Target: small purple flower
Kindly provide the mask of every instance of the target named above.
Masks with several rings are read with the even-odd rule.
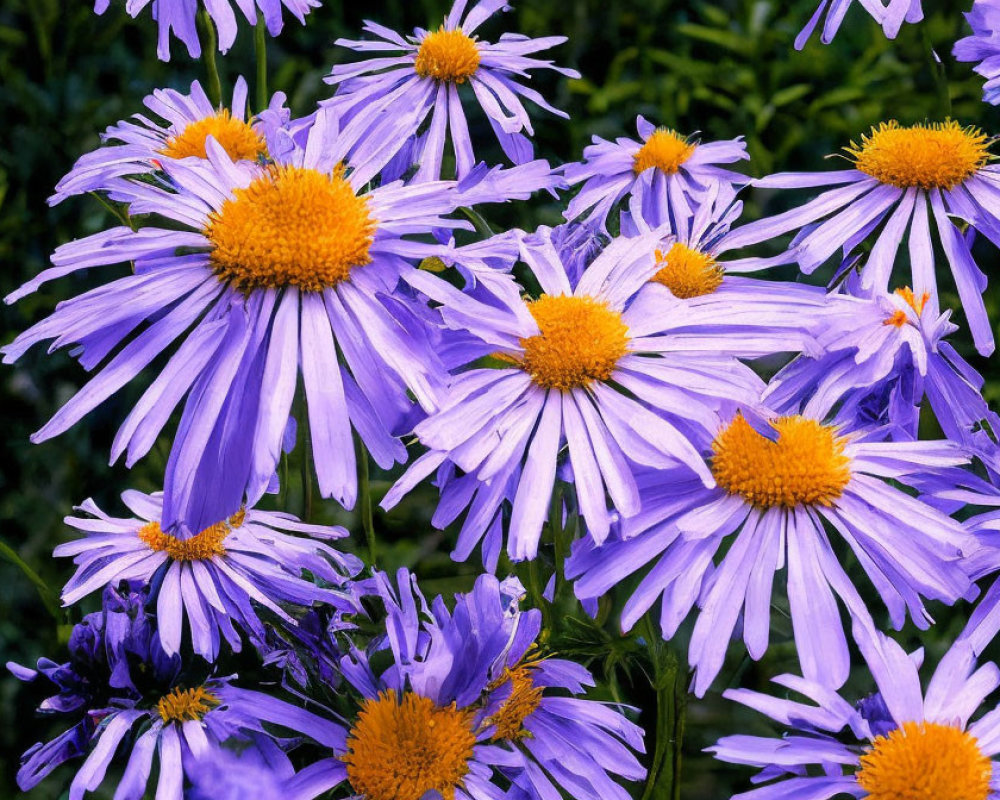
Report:
[[[585,669],[567,660],[545,657],[535,648],[540,629],[540,613],[518,609],[523,590],[518,583],[481,575],[471,593],[456,596],[454,611],[449,612],[441,596],[428,603],[407,571],[400,570],[397,589],[382,572],[374,580],[386,612],[385,632],[367,652],[356,648],[341,661],[345,679],[361,696],[356,714],[343,721],[331,714],[329,723],[317,723],[317,715],[277,701],[258,711],[266,720],[331,745],[334,755],[305,767],[285,788],[288,800],[308,800],[344,783],[355,797],[370,798],[443,796],[463,800],[496,800],[507,796],[536,800],[564,796],[579,800],[601,797],[624,800],[630,796],[618,780],[641,780],[646,774],[633,752],[643,750],[642,731],[611,706],[579,697],[594,681]],[[518,789],[508,796],[500,787],[506,781]]]
[[[890,280],[904,238],[908,238],[913,292],[930,294],[929,312],[939,314],[939,305],[931,217],[953,277],[978,351],[985,356],[994,351],[993,334],[982,296],[988,281],[971,256],[971,244],[975,230],[1000,248],[1000,166],[991,164],[990,138],[976,127],[962,127],[953,120],[902,127],[895,120],[882,124],[847,150],[847,157],[855,163],[852,169],[810,173],[779,173],[753,182],[759,188],[779,189],[827,187],[817,198],[799,207],[736,229],[727,241],[732,248],[747,246],[799,230],[785,256],[809,275],[841,249],[848,264],[864,242],[875,239],[860,269],[860,289],[865,292],[888,293]],[[972,226],[964,235],[958,221]]]
[[[774,682],[783,688],[781,698],[743,689],[727,691],[724,696],[766,715],[789,730],[780,738],[743,735],[726,736],[708,750],[719,760],[761,768],[753,783],[764,784],[737,796],[743,800],[824,800],[844,796],[859,798],[959,798],[971,800],[996,800],[1000,795],[995,757],[1000,751],[1000,712],[990,705],[979,715],[987,696],[1000,685],[1000,670],[993,662],[976,667],[975,654],[965,641],[957,641],[941,660],[924,691],[921,685],[922,650],[909,655],[895,642],[874,631],[867,632],[861,646],[878,693],[852,705],[837,692],[819,682],[790,675],[779,676]],[[802,696],[807,702],[787,696],[791,693]]]
[[[959,40],[954,44],[953,53],[956,60],[966,62],[977,62],[974,71],[986,78],[983,90],[983,100],[993,105],[1000,104],[1000,4],[995,0],[975,0],[971,10],[964,15],[974,31],[972,35]]]
[[[639,115],[636,125],[641,142],[621,137],[612,143],[595,136],[592,144],[584,150],[584,161],[564,168],[569,185],[583,184],[581,190],[571,201],[564,215],[570,221],[588,213],[587,220],[598,223],[606,232],[608,219],[617,204],[625,197],[633,197],[644,219],[652,228],[665,224],[671,216],[691,216],[706,192],[714,188],[724,207],[734,199],[735,190],[750,180],[747,176],[718,166],[749,159],[742,137],[733,140],[702,143],[665,128],[658,128]]]
[[[923,18],[921,0],[858,0],[859,4],[881,25],[886,36],[892,40],[896,37],[904,21],[910,23],[920,22]],[[799,51],[803,48],[817,26],[820,20],[825,18],[820,39],[825,44],[829,44],[837,33],[853,0],[820,0],[816,11],[796,38],[794,47]]]
[[[696,668],[695,693],[703,696],[719,672],[741,616],[744,643],[751,658],[761,659],[769,644],[773,581],[782,566],[787,569],[787,596],[798,655],[806,679],[839,688],[849,676],[850,656],[837,598],[854,618],[871,625],[871,613],[842,565],[833,534],[850,550],[888,608],[892,624],[899,630],[909,615],[920,629],[932,623],[921,597],[952,603],[965,596],[972,586],[964,559],[978,549],[980,541],[949,516],[897,487],[951,486],[951,477],[935,477],[935,472],[967,463],[960,447],[947,441],[869,442],[861,430],[843,429],[822,420],[801,415],[783,416],[768,423],[738,414],[718,429],[705,462],[716,483],[710,487],[679,470],[645,472],[638,479],[642,510],[624,521],[604,546],[580,539],[567,565],[567,577],[576,579],[575,590],[580,599],[597,599],[631,574],[645,573],[622,611],[622,626],[629,630],[662,597],[661,632],[669,640],[697,603],[700,608],[690,643],[689,662]]]
[[[158,89],[144,99],[144,104],[161,122],[137,113],[132,121],[122,121],[108,128],[101,138],[107,145],[81,157],[66,176],[60,180],[49,202],[54,205],[73,195],[95,191],[106,191],[114,186],[113,179],[125,176],[144,176],[161,171],[162,160],[170,158],[207,157],[206,140],[211,135],[234,162],[244,161],[255,162],[268,158],[269,149],[282,146],[279,140],[283,128],[290,120],[283,93],[274,94],[269,108],[256,118],[247,116],[247,82],[240,76],[234,85],[231,108],[214,108],[198,81],[193,82],[187,95],[172,89]]]
[[[155,587],[150,602],[155,604],[160,640],[168,655],[179,652],[185,616],[195,652],[214,663],[223,637],[237,652],[241,647],[240,630],[260,641],[265,638],[265,627],[254,606],[262,606],[291,626],[297,623],[279,604],[306,606],[323,602],[343,611],[354,610],[356,601],[346,588],[347,580],[362,568],[358,558],[336,550],[319,540],[347,537],[346,529],[304,524],[287,514],[248,508],[183,540],[164,532],[162,525],[162,495],[127,491],[121,498],[137,518],[123,519],[107,516],[90,499],[79,508],[90,516],[65,518],[67,524],[84,532],[82,539],[57,546],[55,556],[73,556],[77,571],[63,589],[63,603],[69,605],[112,582],[124,580],[149,582]],[[302,577],[304,570],[311,574],[312,580]]]
[[[368,20],[363,28],[378,39],[367,41],[338,40],[336,44],[363,53],[377,53],[377,58],[335,66],[327,82],[339,85],[337,94],[330,103],[351,119],[350,128],[366,128],[376,140],[391,136],[397,150],[406,147],[408,165],[419,164],[416,181],[440,179],[446,142],[450,133],[457,178],[463,178],[477,163],[459,88],[468,84],[508,158],[517,165],[532,160],[533,148],[527,136],[534,134],[530,118],[522,103],[522,97],[563,118],[568,115],[551,106],[538,92],[516,80],[528,77],[531,69],[550,69],[575,79],[580,73],[531,56],[565,41],[565,37],[530,38],[519,34],[503,34],[495,44],[475,37],[476,30],[495,12],[511,8],[505,0],[477,0],[467,12],[468,0],[456,0],[440,28],[434,31],[418,29],[408,38]],[[420,130],[429,116],[427,131]]]
[[[148,6],[152,6],[151,13],[158,26],[157,56],[164,61],[170,61],[170,37],[171,33],[184,44],[191,58],[197,58],[202,54],[196,23],[197,12],[202,8],[207,11],[217,30],[219,52],[226,53],[234,43],[238,29],[238,22],[230,0],[129,0],[125,4],[125,10],[134,19]],[[305,24],[305,17],[312,9],[320,6],[320,0],[236,0],[236,4],[249,25],[256,25],[260,13],[270,35],[277,36],[284,26],[283,9],[287,9],[300,23]],[[95,0],[94,10],[98,14],[104,14],[110,6],[111,0]]]
[[[601,252],[574,286],[546,227],[522,239],[521,256],[544,292],[537,300],[526,300],[512,278],[489,303],[429,280],[415,286],[440,304],[445,326],[461,332],[466,346],[465,368],[457,373],[438,410],[414,428],[428,450],[387,495],[382,506],[389,509],[418,482],[449,462],[470,476],[459,493],[443,499],[438,515],[453,518],[470,505],[454,557],[466,559],[487,531],[497,531],[499,509],[511,499],[507,551],[514,560],[535,558],[563,453],[567,453],[580,510],[595,541],[604,540],[616,515],[630,516],[640,511],[634,472],[638,466],[668,467],[683,464],[708,486],[714,483],[694,440],[718,427],[720,408],[756,404],[764,383],[733,356],[754,333],[733,336],[716,308],[702,309],[675,298],[666,288],[650,280],[658,269],[653,253],[663,233],[616,239]],[[498,541],[492,537],[483,561],[493,563]],[[479,342],[466,341],[470,332]]]

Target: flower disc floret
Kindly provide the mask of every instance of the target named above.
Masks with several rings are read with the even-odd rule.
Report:
[[[308,168],[289,166],[271,166],[245,189],[237,189],[210,218],[205,234],[211,243],[210,264],[220,279],[243,291],[294,286],[304,291],[320,291],[334,286],[349,277],[351,270],[371,262],[370,251],[376,228],[365,197],[356,195],[340,166],[329,174]]]
[[[400,700],[394,690],[387,690],[375,698],[366,700],[347,738],[347,752],[343,757],[352,790],[368,800],[420,800],[433,791],[450,800],[468,772],[476,739],[473,729],[473,713],[455,706],[439,707],[430,699],[407,691]]]
[[[475,40],[459,29],[447,30],[443,26],[436,31],[429,33],[422,41],[417,54],[414,66],[415,70],[420,77],[461,84],[477,72],[480,62],[480,53]]]
[[[199,721],[212,709],[221,704],[217,696],[202,686],[191,689],[176,688],[159,699],[157,709],[164,723],[176,722]]]
[[[545,295],[528,304],[528,309],[538,325],[540,334],[519,340],[525,352],[520,364],[536,384],[544,388],[566,390],[587,386],[594,381],[607,381],[621,358],[626,354],[629,340],[627,327],[620,314],[603,302],[592,298],[561,295]]]
[[[639,174],[654,166],[666,175],[675,174],[694,152],[696,148],[695,144],[688,142],[687,138],[672,130],[664,128],[659,128],[653,132],[634,156],[633,169],[635,174]]]
[[[246,512],[240,511],[228,519],[214,524],[192,537],[182,539],[163,532],[159,523],[150,521],[139,530],[137,537],[152,550],[166,552],[169,557],[176,561],[187,561],[204,560],[225,554],[224,542],[233,529],[242,526]]]
[[[677,298],[686,299],[712,294],[722,285],[724,270],[711,255],[690,247],[680,242],[675,242],[666,253],[656,250],[656,258],[659,269],[652,279],[668,288]]]
[[[861,757],[861,768],[856,777],[859,784],[867,793],[869,800],[986,800],[990,793],[991,761],[981,751],[975,737],[958,727],[928,722],[907,722],[887,735],[877,737],[868,753]]]
[[[245,160],[253,161],[268,154],[264,138],[248,123],[232,116],[228,109],[223,109],[213,116],[209,116],[188,124],[181,132],[168,139],[165,145],[159,152],[163,155],[174,158],[196,157],[207,158],[206,141],[208,136],[212,136],[234,161]]]
[[[493,740],[516,740],[530,737],[530,732],[525,729],[524,721],[539,708],[543,695],[543,688],[537,685],[532,677],[533,669],[531,665],[523,664],[505,670],[504,674],[497,683],[498,689],[508,683],[510,694],[502,703],[498,711],[488,719],[488,723],[497,726],[493,736]]]
[[[730,493],[739,495],[754,506],[764,508],[779,506],[791,508],[804,505],[830,506],[841,495],[851,478],[850,459],[843,453],[845,438],[836,436],[833,428],[799,415],[779,418],[772,424],[778,435],[774,442],[756,431],[741,414],[714,439],[711,468],[718,485]]]
[[[870,134],[862,137],[861,145],[853,143],[846,149],[858,169],[883,183],[902,188],[917,187],[923,189],[952,189],[972,176],[990,160],[989,146],[991,140],[978,128],[961,126],[953,120],[902,127],[894,119],[872,129]]]

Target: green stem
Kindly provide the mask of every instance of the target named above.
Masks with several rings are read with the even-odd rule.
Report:
[[[207,9],[203,7],[198,13],[198,18],[204,38],[202,42],[202,57],[207,75],[207,83],[206,92],[211,103],[221,109],[222,99],[221,82],[216,61],[217,40],[215,28]]]
[[[494,232],[488,222],[474,208],[462,206],[460,210],[474,225],[477,231],[481,236],[488,237],[492,237]]]
[[[0,540],[0,556],[17,566],[35,587],[43,603],[50,614],[57,622],[61,622],[63,617],[59,602],[56,596],[42,578],[22,559],[18,553],[5,543]]]
[[[369,454],[359,439],[358,446],[359,487],[360,512],[363,527],[368,545],[370,566],[374,568],[377,562],[377,544],[373,516],[373,507],[370,487],[369,470]]]
[[[644,616],[644,634],[648,642],[653,671],[652,685],[657,697],[657,716],[655,728],[655,748],[641,800],[680,800],[681,748],[685,724],[686,690],[684,675],[676,656],[663,641],[651,614]]]
[[[267,63],[267,55],[266,44],[267,40],[265,23],[262,13],[258,13],[258,18],[255,29],[256,81],[256,110],[258,114],[268,108]]]

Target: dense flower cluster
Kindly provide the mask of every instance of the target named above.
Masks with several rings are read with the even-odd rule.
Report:
[[[777,635],[771,617],[786,611],[801,672],[775,680],[810,703],[736,688],[725,694],[790,729],[784,739],[728,735],[711,750],[720,759],[761,768],[759,787],[739,797],[985,800],[1000,797],[993,759],[1000,751],[1000,711],[977,712],[1000,682],[998,667],[975,663],[1000,628],[1000,581],[989,588],[925,689],[920,685],[921,652],[909,654],[879,629],[930,628],[935,604],[977,600],[981,581],[1000,571],[1000,419],[981,395],[983,380],[948,339],[960,330],[942,304],[942,252],[976,349],[987,356],[995,346],[972,242],[979,235],[1000,248],[1000,175],[988,133],[947,118],[908,126],[888,119],[845,148],[850,169],[751,178],[729,167],[749,158],[744,140],[706,141],[637,117],[638,139],[594,140],[577,163],[555,166],[535,158],[525,101],[563,117],[530,82],[539,69],[580,77],[535,55],[565,41],[505,33],[492,43],[478,32],[507,2],[457,0],[439,26],[406,36],[368,21],[365,40],[336,42],[363,57],[338,63],[328,78],[334,94],[298,118],[279,92],[251,107],[243,77],[224,106],[201,87],[155,90],[144,102],[152,114],[114,125],[57,186],[51,203],[94,192],[121,210],[123,224],[59,246],[49,268],[6,297],[9,303],[89,267],[131,266],[67,301],[1,349],[8,364],[42,341],[70,352],[93,377],[38,431],[36,443],[67,431],[131,382],[146,382],[110,449],[129,466],[166,443],[162,492],[121,494],[131,517],[109,515],[88,499],[64,522],[77,533],[54,550],[76,565],[61,594],[67,607],[99,593],[102,605],[71,630],[68,661],[7,666],[20,679],[56,687],[39,710],[67,718],[61,734],[26,751],[17,779],[25,791],[68,764],[70,800],[115,783],[115,800],[331,796],[384,800],[589,800],[660,796],[664,752],[675,744],[661,717],[649,748],[635,710],[604,691],[558,638],[561,614],[598,628],[609,618],[647,658],[658,697],[674,683],[700,697],[716,685],[732,646],[759,661]],[[451,597],[427,597],[406,568],[391,578],[375,564],[369,458],[395,479],[379,501],[387,512],[431,480],[439,498],[430,524],[458,528],[453,559],[479,558],[486,570]],[[239,27],[229,1],[148,0],[125,5],[132,17],[151,4],[164,60],[172,33],[198,55],[197,15],[227,51]],[[303,480],[348,510],[360,505],[371,547],[367,563],[355,554],[348,530],[278,511],[288,457],[301,459]],[[997,102],[998,5],[977,0],[956,54],[987,77],[986,100]],[[492,232],[483,206],[525,200],[539,192],[566,193],[562,225]],[[741,225],[744,194],[753,189],[819,191],[792,209]],[[316,0],[238,1],[243,18],[278,34],[285,10],[303,22]],[[919,0],[859,0],[889,37],[923,17]],[[851,0],[823,0],[795,44],[801,48],[820,22],[825,43],[838,31]],[[480,162],[467,113],[484,114],[510,166]],[[867,662],[876,692],[852,704],[840,692],[851,677],[852,647]],[[777,279],[768,273],[795,264],[806,276],[835,262],[829,287]],[[662,656],[683,637],[691,672]]]

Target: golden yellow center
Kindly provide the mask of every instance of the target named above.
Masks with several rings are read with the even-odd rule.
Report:
[[[910,287],[904,287],[899,289],[895,290],[895,294],[899,296],[920,316],[926,304],[930,298],[930,294],[927,292],[922,293],[920,297],[916,296]],[[902,310],[897,310],[883,321],[883,325],[900,328],[908,322],[908,315]]]
[[[415,70],[420,77],[461,84],[477,72],[480,62],[480,53],[475,40],[459,29],[447,30],[442,26],[439,30],[429,33],[422,41],[415,60]]]
[[[496,740],[515,740],[529,737],[531,733],[524,728],[524,721],[540,707],[544,688],[535,685],[532,675],[533,667],[529,664],[523,664],[510,669],[506,669],[502,677],[496,683],[496,689],[509,684],[510,692],[497,711],[485,722],[497,726],[492,738]]]
[[[857,169],[875,178],[882,183],[902,188],[917,187],[924,189],[950,189],[966,180],[990,160],[990,140],[979,128],[963,127],[951,120],[941,123],[932,123],[903,127],[893,120],[875,127],[869,135],[862,137],[861,144],[852,143],[846,150],[855,163]]]
[[[211,244],[210,263],[219,278],[244,291],[294,286],[304,291],[320,291],[347,279],[352,269],[371,262],[370,250],[376,228],[365,197],[356,195],[339,166],[331,175],[300,167],[273,166],[244,189],[237,189],[210,218],[205,234]]]
[[[164,722],[175,722],[196,721],[202,719],[207,713],[220,704],[218,697],[203,687],[185,690],[177,688],[160,698],[157,706],[159,714]]]
[[[686,299],[702,296],[715,292],[723,282],[724,270],[710,255],[676,241],[665,254],[661,250],[656,250],[656,259],[659,269],[652,279],[668,288],[677,298]]]
[[[234,161],[243,160],[255,160],[268,154],[264,138],[248,123],[233,117],[228,110],[221,110],[217,114],[190,123],[179,133],[168,139],[165,145],[159,152],[163,155],[174,158],[194,157],[207,158],[206,138],[211,135]]]
[[[171,559],[179,561],[205,560],[225,553],[224,541],[233,530],[242,526],[245,518],[245,512],[241,510],[227,520],[217,523],[189,538],[183,539],[164,533],[158,522],[149,522],[138,531],[138,538],[152,550],[166,552]]]
[[[524,354],[520,364],[536,384],[544,388],[565,390],[588,386],[592,381],[608,381],[620,359],[626,354],[629,340],[627,327],[620,314],[601,301],[586,297],[544,295],[526,306],[540,329],[539,335],[520,339]]]
[[[849,458],[843,454],[845,438],[836,436],[833,429],[818,422],[798,415],[779,418],[772,424],[777,433],[777,441],[772,441],[754,430],[742,415],[737,415],[729,426],[719,433],[712,445],[711,469],[719,486],[732,494],[738,494],[751,504],[763,508],[778,506],[791,507],[816,504],[828,506],[841,495],[851,477]]]
[[[989,795],[992,770],[990,759],[982,753],[975,737],[957,727],[926,722],[908,722],[887,735],[877,737],[868,753],[860,758],[861,768],[855,777],[869,800],[986,800]]]
[[[637,175],[654,166],[665,174],[674,174],[680,169],[681,165],[689,159],[698,145],[688,142],[687,138],[672,130],[664,128],[657,128],[634,156],[633,170]]]
[[[388,690],[375,699],[366,700],[347,738],[347,753],[342,757],[352,789],[366,800],[421,800],[429,792],[436,791],[447,800],[452,800],[468,771],[476,739],[473,729],[473,711],[456,709],[454,704],[447,707],[437,706],[429,699],[407,691],[400,700],[394,690]]]

